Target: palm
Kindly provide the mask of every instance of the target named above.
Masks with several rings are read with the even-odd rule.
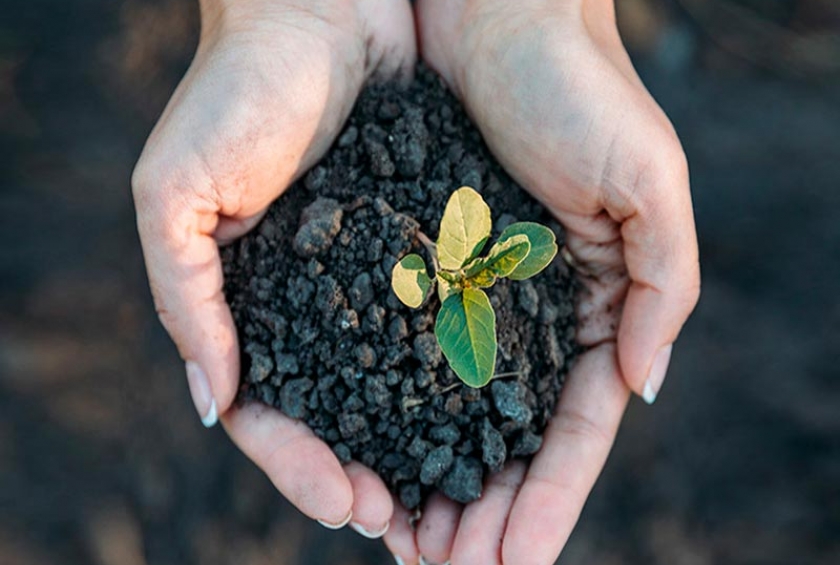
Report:
[[[527,3],[421,0],[417,8],[424,59],[441,73],[466,106],[492,151],[511,175],[554,213],[567,229],[567,247],[585,285],[578,306],[580,343],[590,347],[571,372],[556,414],[547,431],[544,447],[528,468],[515,463],[490,481],[481,500],[462,508],[438,497],[431,500],[418,530],[416,550],[433,562],[547,564],[555,562],[608,455],[631,390],[641,393],[657,349],[670,344],[696,301],[696,249],[684,157],[670,123],[643,87],[618,39],[610,11],[585,14],[584,23],[556,3],[533,0]],[[408,543],[392,535],[388,544],[408,554]]]

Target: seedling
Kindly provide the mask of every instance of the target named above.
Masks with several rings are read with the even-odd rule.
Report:
[[[558,252],[554,233],[546,227],[532,222],[513,223],[506,228],[484,257],[479,256],[490,236],[492,224],[489,207],[475,190],[469,187],[462,187],[453,193],[445,208],[436,245],[421,233],[420,238],[430,253],[435,273],[429,277],[425,262],[419,254],[409,254],[397,263],[392,272],[392,287],[397,297],[410,308],[418,308],[426,301],[435,285],[441,302],[435,325],[435,335],[443,353],[453,370],[466,385],[477,388],[486,385],[493,377],[497,351],[495,313],[483,289],[491,287],[500,278],[522,280],[532,277],[544,269]]]

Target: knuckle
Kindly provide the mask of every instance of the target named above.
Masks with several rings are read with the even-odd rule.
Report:
[[[159,221],[161,215],[165,215],[173,200],[176,195],[176,172],[167,167],[156,158],[143,155],[136,165],[131,178],[132,193],[138,215],[140,220],[148,219],[155,222]]]
[[[640,169],[635,188],[645,201],[661,198],[663,194],[672,193],[676,191],[687,190],[689,182],[689,171],[687,157],[675,135],[668,135],[653,148],[644,164]]]
[[[457,553],[453,552],[452,562],[461,565],[495,565],[500,563],[497,555],[494,554],[487,545],[471,543],[473,544],[463,544],[457,548]]]
[[[608,187],[606,198],[616,209],[629,215],[636,214],[650,216],[662,208],[663,200],[676,203],[684,198],[679,193],[688,194],[689,182],[689,171],[687,158],[673,129],[658,128],[651,136],[651,141],[643,147],[632,148],[627,152],[622,151],[610,154],[604,173],[605,180],[603,184]]]
[[[141,156],[134,168],[131,177],[131,184],[132,194],[138,211],[143,211],[147,209],[150,202],[151,202],[150,191],[156,184],[153,179],[158,176],[155,163],[151,162],[147,156]]]
[[[683,294],[685,302],[685,309],[687,314],[693,311],[697,305],[699,301],[701,293],[701,280],[699,270],[699,269],[694,269],[689,281],[684,290]]]
[[[142,156],[132,173],[131,184],[141,239],[151,237],[158,241],[171,241],[183,236],[198,212],[218,211],[218,199],[213,195],[207,195],[203,188],[210,186],[200,174],[183,167],[171,167],[157,159]]]
[[[688,163],[686,155],[678,138],[675,131],[672,128],[665,132],[657,150],[661,169],[660,170],[664,180],[669,181],[684,181],[688,179]]]
[[[557,423],[559,431],[562,435],[576,437],[588,444],[593,442],[604,446],[609,446],[612,442],[612,438],[606,430],[590,417],[576,410],[568,410],[560,413],[557,418]]]

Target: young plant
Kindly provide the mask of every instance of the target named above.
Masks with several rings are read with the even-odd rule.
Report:
[[[544,269],[558,252],[554,233],[546,227],[532,222],[518,222],[507,227],[484,257],[479,256],[489,238],[492,228],[490,209],[479,194],[471,187],[462,187],[453,193],[447,204],[441,221],[439,237],[436,244],[421,236],[431,256],[435,273],[430,278],[423,257],[411,253],[397,263],[392,272],[392,287],[397,297],[410,308],[418,308],[423,304],[436,284],[441,303],[435,326],[435,335],[443,353],[455,373],[467,386],[482,387],[491,380],[495,369],[497,346],[494,311],[486,294],[482,289],[491,287],[499,278],[522,280],[532,277]]]

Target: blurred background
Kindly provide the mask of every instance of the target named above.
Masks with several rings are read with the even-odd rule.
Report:
[[[2,0],[0,16],[0,564],[9,565],[88,563],[100,565],[187,564],[363,565],[391,563],[387,551],[351,532],[327,532],[292,509],[218,429],[204,431],[192,408],[181,363],[155,317],[145,279],[130,197],[129,174],[151,127],[189,61],[198,37],[196,0]],[[767,565],[827,565],[840,563],[840,108],[840,3],[836,0],[618,0],[621,28],[644,80],[675,123],[690,160],[704,276],[702,301],[678,343],[668,382],[654,408],[632,403],[610,461],[559,564]]]

